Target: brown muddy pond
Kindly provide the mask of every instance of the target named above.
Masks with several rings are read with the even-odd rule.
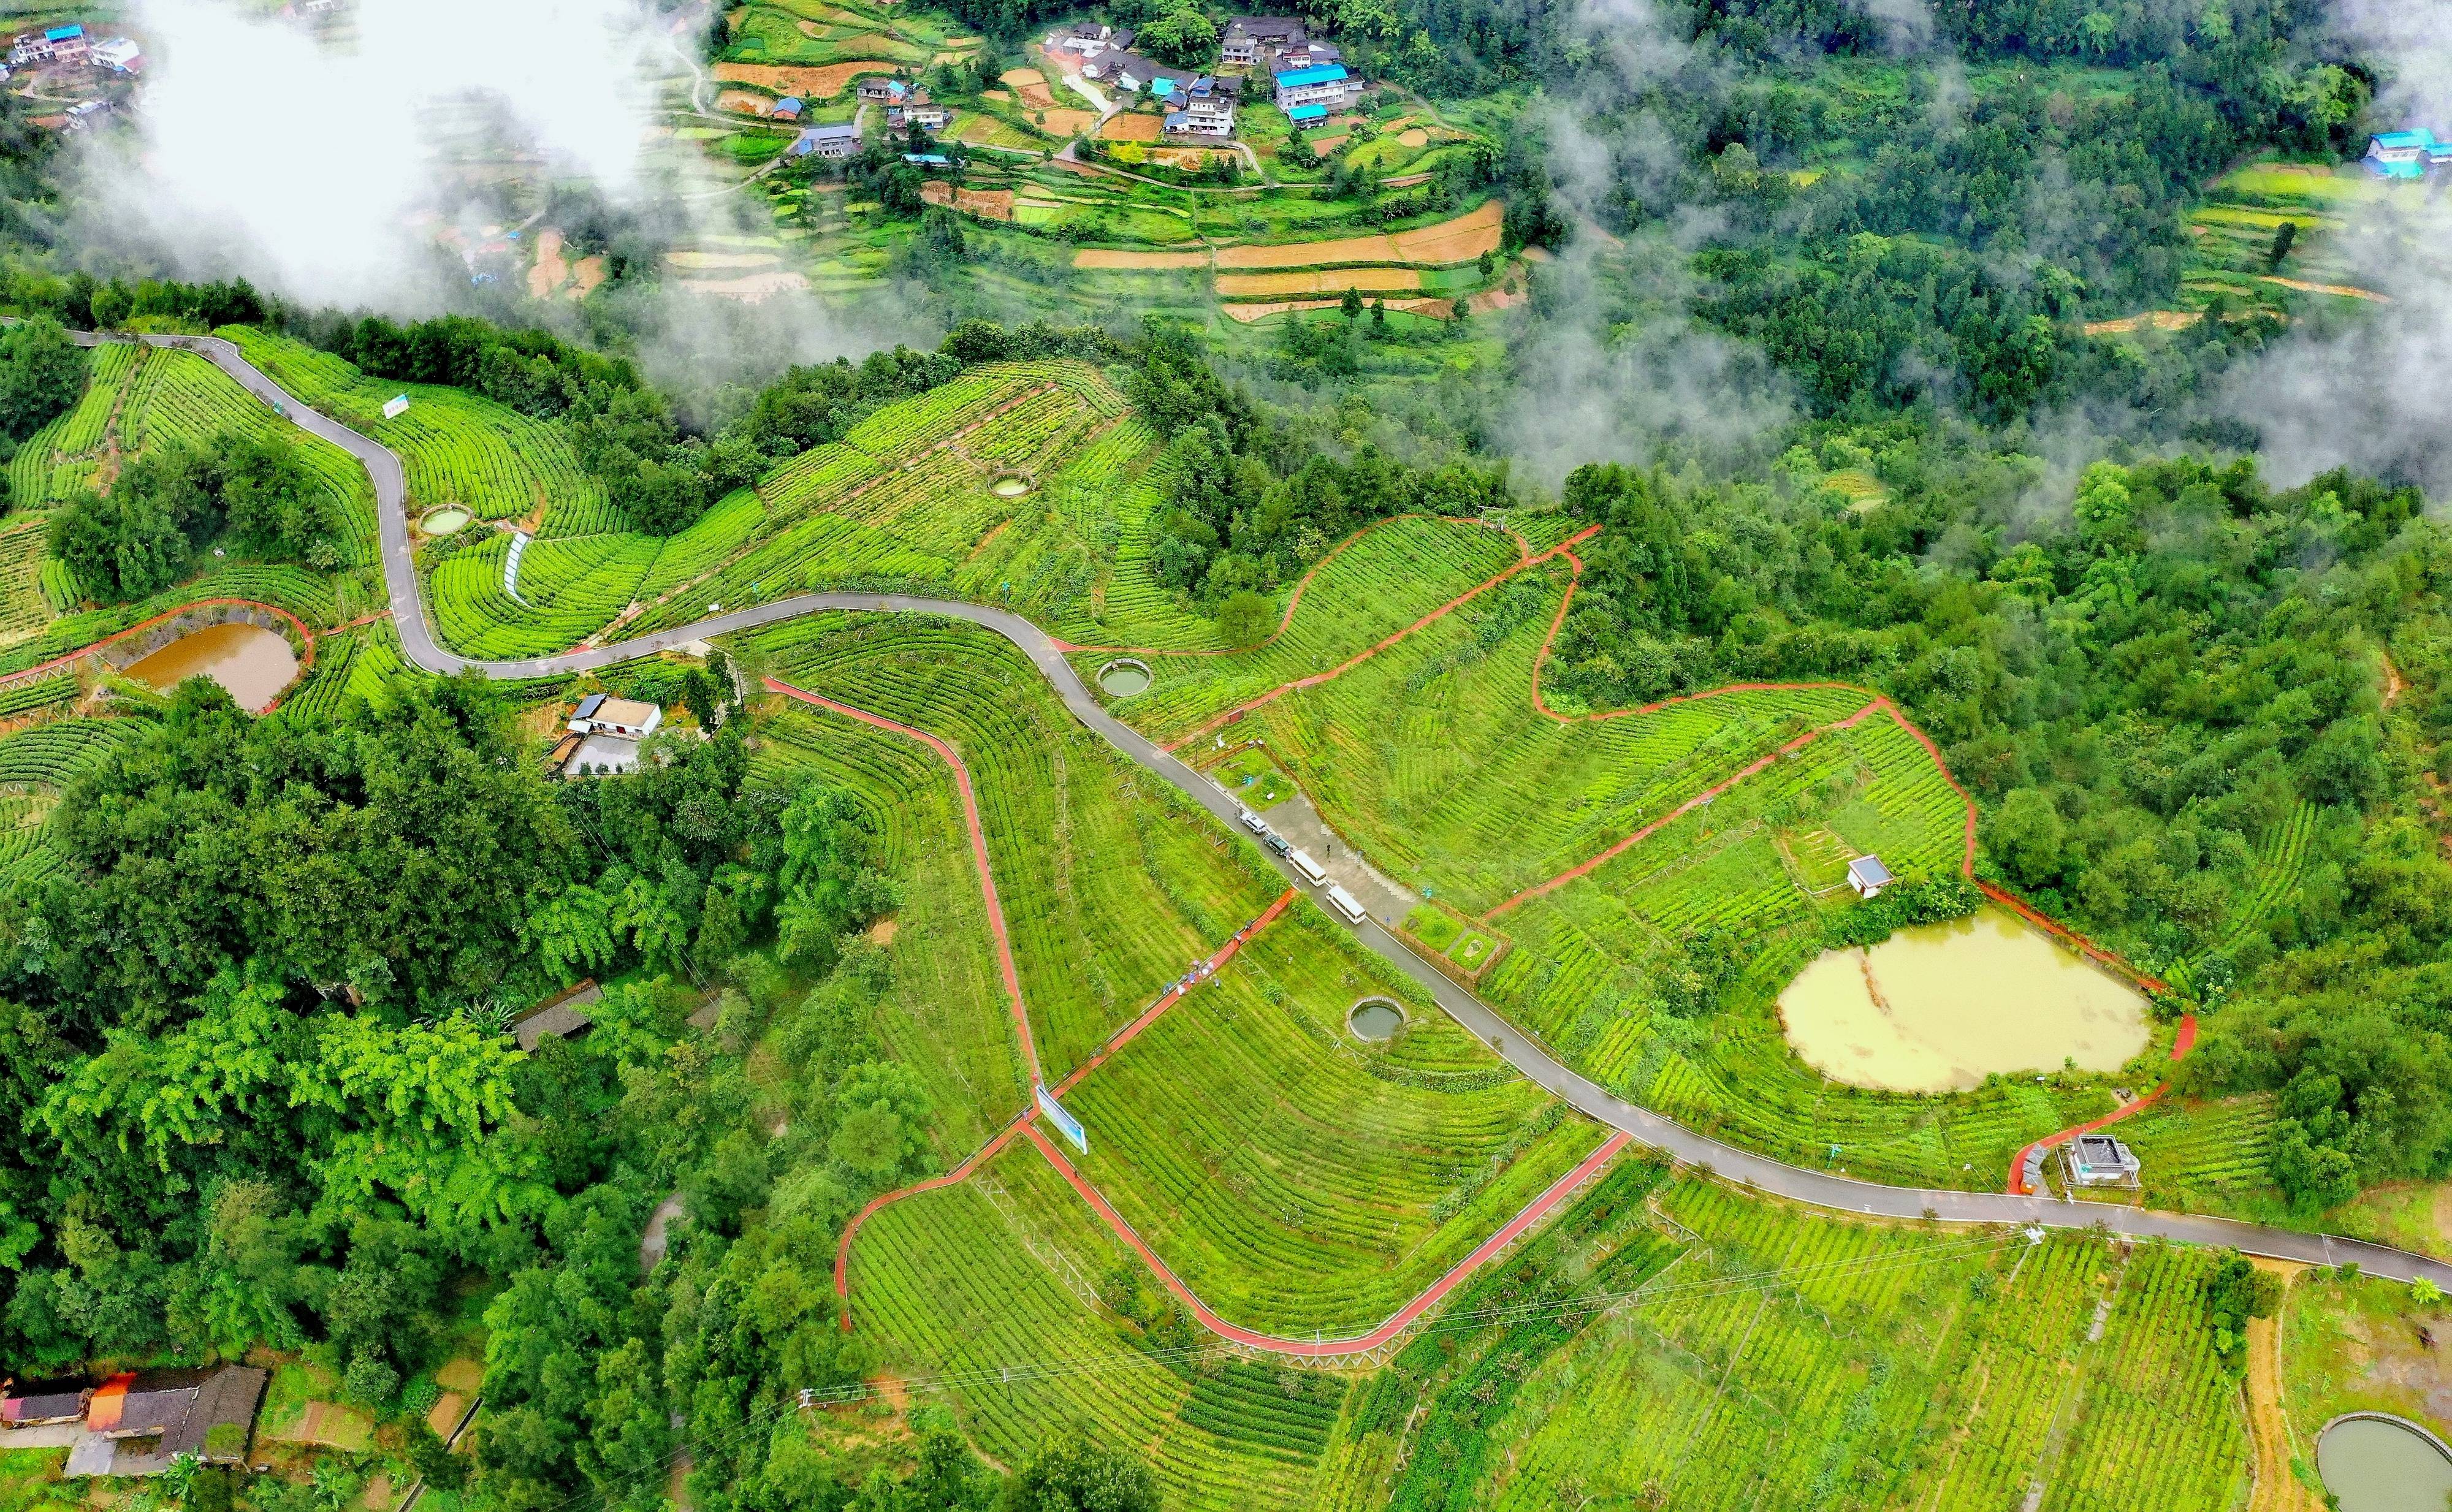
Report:
[[[208,677],[224,688],[244,710],[261,714],[297,676],[298,658],[284,636],[250,623],[231,622],[203,628],[155,651],[127,668],[126,675],[167,693],[190,677]]]
[[[1877,947],[1826,952],[1806,968],[1779,999],[1789,1041],[1806,1062],[1835,1080],[1868,1088],[1924,1092],[1971,1089],[1994,1072],[2057,1070],[2067,1059],[2084,1070],[2113,1071],[2147,1046],[2148,1032],[2143,995],[2001,910],[1987,908],[1969,919],[1900,931]]]

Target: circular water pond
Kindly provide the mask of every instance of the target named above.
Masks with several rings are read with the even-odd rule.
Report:
[[[1994,1072],[2059,1070],[2066,1059],[2084,1070],[2112,1071],[2146,1047],[2146,1000],[2130,987],[2059,946],[2006,911],[1988,908],[1968,919],[1899,931],[1877,947],[1826,952],[1806,968],[1779,999],[1789,1041],[1806,1062],[1835,1080],[1875,1089],[1926,1092],[1970,1089]]]
[[[1401,1009],[1389,998],[1372,997],[1358,1002],[1349,1012],[1349,1027],[1356,1037],[1367,1042],[1378,1043],[1388,1041],[1406,1021]]]
[[[2320,1432],[2317,1450],[2318,1470],[2327,1491],[2337,1500],[2342,1512],[2442,1512],[2452,1493],[2452,1452],[2430,1433],[2406,1420],[2382,1414],[2361,1413],[2338,1419]]]
[[[125,669],[127,676],[167,693],[188,678],[205,676],[223,687],[242,708],[261,714],[297,676],[298,658],[283,635],[254,624],[233,621],[197,630],[152,652]]]
[[[1028,479],[1017,474],[1007,474],[995,480],[990,486],[990,491],[997,497],[1007,499],[1018,498],[1030,492],[1032,486]]]
[[[428,512],[420,521],[420,529],[428,536],[446,536],[465,528],[473,518],[467,509],[454,505],[445,505]]]
[[[1153,676],[1146,664],[1137,659],[1125,658],[1109,662],[1100,668],[1097,674],[1097,683],[1110,697],[1121,697],[1133,696],[1147,690],[1152,685]]]

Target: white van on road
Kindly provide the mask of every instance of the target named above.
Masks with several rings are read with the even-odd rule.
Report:
[[[1323,867],[1304,851],[1295,850],[1288,854],[1287,859],[1299,875],[1315,887],[1325,884],[1329,877]]]
[[[1350,924],[1358,925],[1368,917],[1367,912],[1359,900],[1341,885],[1332,885],[1327,889],[1326,897],[1331,908]]]

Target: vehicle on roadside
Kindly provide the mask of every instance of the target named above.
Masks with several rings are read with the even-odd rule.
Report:
[[[1326,898],[1333,911],[1351,924],[1359,925],[1368,917],[1367,911],[1357,898],[1341,885],[1333,884],[1327,890]]]
[[[1238,808],[1237,816],[1239,822],[1248,830],[1256,835],[1265,836],[1271,833],[1267,824],[1258,815],[1247,808]]]
[[[1290,854],[1292,848],[1289,842],[1282,836],[1272,832],[1262,835],[1262,842],[1272,852],[1281,856],[1286,856]]]
[[[1315,888],[1327,883],[1328,875],[1324,868],[1305,852],[1292,849],[1285,856],[1299,875]]]

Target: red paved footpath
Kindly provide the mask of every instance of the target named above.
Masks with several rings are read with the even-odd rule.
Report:
[[[318,636],[295,614],[278,605],[236,598],[213,598],[195,600],[165,612],[69,653],[17,672],[0,676],[0,686],[9,685],[66,667],[96,652],[196,609],[220,606],[259,609],[279,617],[297,631],[306,647],[294,681],[312,670]],[[277,699],[263,712],[277,708],[281,700]]]
[[[1335,678],[1448,615],[1468,602],[1536,564],[1563,554],[1572,560],[1572,546],[1596,534],[1602,527],[1594,524],[1544,552],[1527,557],[1436,609],[1328,670],[1280,685],[1256,697],[1226,711],[1191,732],[1160,746],[1170,753],[1211,734],[1294,691],[1311,688]]]
[[[1220,648],[1178,649],[1081,644],[1050,636],[1050,643],[1063,653],[1116,654],[1142,657],[1216,657],[1252,653],[1265,648],[1282,637],[1291,624],[1300,601],[1315,578],[1334,560],[1372,532],[1405,520],[1434,520],[1484,529],[1500,529],[1516,542],[1522,565],[1532,557],[1530,544],[1519,532],[1468,518],[1406,513],[1390,517],[1359,529],[1322,556],[1298,580],[1277,626],[1266,638],[1246,646]]]
[[[1275,1353],[1304,1358],[1339,1358],[1367,1352],[1393,1340],[1419,1319],[1487,1261],[1523,1234],[1593,1175],[1631,1141],[1627,1132],[1615,1132],[1593,1152],[1434,1283],[1369,1334],[1345,1339],[1306,1341],[1264,1334],[1230,1324],[1212,1311],[1176,1276],[1033,1122],[1023,1125],[1024,1131],[1082,1197],[1142,1259],[1207,1329],[1233,1342]]]
[[[1297,890],[1290,887],[1252,922],[1239,931],[1226,944],[1209,957],[1188,984],[1173,985],[1144,1012],[1123,1028],[1052,1090],[1054,1095],[1060,1097],[1133,1039],[1202,981],[1208,980],[1263,929],[1275,920],[1299,894]]]
[[[903,1197],[951,1185],[960,1180],[1009,1143],[1024,1122],[1038,1116],[1035,1103],[1031,1104],[979,1150],[947,1174],[880,1195],[867,1205],[850,1221],[839,1245],[835,1277],[837,1295],[842,1300],[841,1325],[846,1332],[851,1328],[848,1265],[853,1240],[860,1227],[877,1211]],[[1062,1095],[1117,1050],[1137,1036],[1182,996],[1186,989],[1172,986],[1149,1009],[1118,1031],[1087,1061],[1052,1090],[1054,1095]],[[1298,893],[1291,888],[1257,917],[1239,931],[1206,960],[1196,979],[1205,980],[1283,913]]]
[[[1849,727],[1879,710],[1923,746],[1937,770],[1963,800],[1964,837],[1960,870],[1987,898],[2017,913],[2027,922],[2071,944],[2082,954],[2127,977],[2151,993],[2168,993],[2168,986],[2082,933],[2065,926],[2008,891],[1975,875],[1978,811],[1975,802],[1948,766],[1936,742],[1884,695],[1840,682],[1741,682],[1631,708],[1575,717],[1552,710],[1540,697],[1539,677],[1570,609],[1585,564],[1571,550],[1565,553],[1573,574],[1535,661],[1532,696],[1537,712],[1559,722],[1618,718],[1653,713],[1670,705],[1747,691],[1802,691],[1844,688],[1866,693],[1872,701],[1847,718],[1803,735],[1587,861],[1505,901],[1482,916],[1486,922],[1588,874],[1662,828],[1829,731]],[[2128,1117],[2159,1102],[2170,1090],[2167,1080],[2150,1093],[2104,1117],[2045,1136],[2021,1149],[2011,1163],[2006,1189],[2011,1195],[2029,1195],[2023,1182],[2027,1156]],[[2183,1014],[2169,1059],[2175,1064],[2192,1051],[2197,1030],[2194,1014]]]
[[[923,743],[939,755],[953,770],[962,804],[979,882],[1018,1041],[1034,1088],[1043,1080],[998,891],[995,883],[972,779],[962,759],[950,744],[928,733],[801,689],[770,677],[762,679],[768,690]]]

